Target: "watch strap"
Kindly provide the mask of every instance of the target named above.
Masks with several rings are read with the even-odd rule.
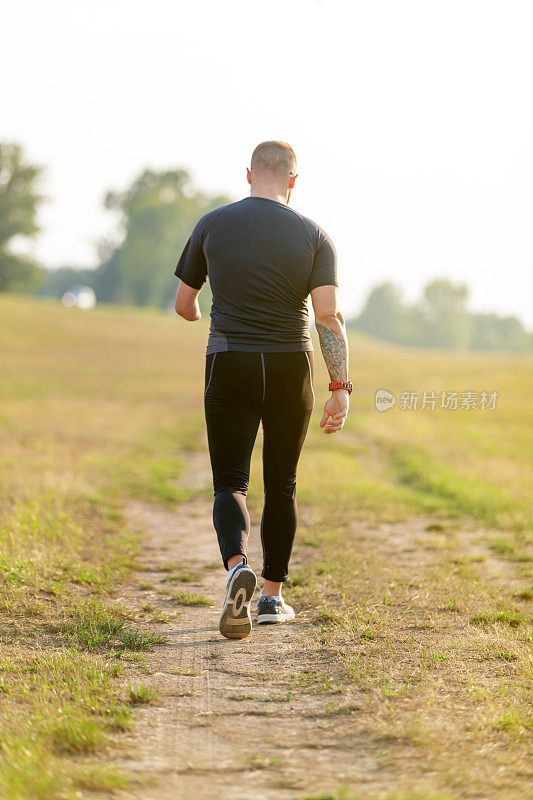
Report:
[[[332,391],[342,389],[344,389],[351,393],[353,388],[351,381],[331,381],[329,384],[329,390]]]

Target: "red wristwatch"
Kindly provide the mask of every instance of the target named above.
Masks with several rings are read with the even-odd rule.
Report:
[[[351,381],[331,381],[329,384],[329,390],[332,391],[340,389],[344,389],[348,391],[349,394],[351,394],[353,387]]]

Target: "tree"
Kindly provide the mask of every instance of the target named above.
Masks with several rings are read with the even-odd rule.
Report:
[[[375,286],[371,291],[361,313],[355,323],[357,328],[372,335],[389,340],[393,340],[397,337],[398,329],[398,320],[404,309],[402,299],[398,288],[390,282]]]
[[[37,193],[36,186],[42,172],[41,168],[26,161],[19,145],[0,142],[0,291],[35,289],[41,278],[42,272],[33,261],[13,251],[12,246],[18,240],[34,236],[39,230],[36,220],[37,208],[43,197]]]
[[[405,306],[399,289],[389,281],[377,286],[371,290],[364,307],[358,318],[352,323],[354,327],[364,332],[383,339],[403,344],[409,344],[416,343],[418,332],[420,328],[420,313],[417,308]]]
[[[123,192],[108,192],[105,201],[106,208],[119,212],[122,241],[118,243],[108,242],[102,244],[102,262],[94,282],[98,299],[140,305],[152,304],[163,306],[173,299],[177,283],[173,271],[180,253],[195,223],[201,216],[214,208],[229,202],[228,198],[222,196],[210,197],[191,188],[189,174],[184,170],[173,170],[158,172],[147,169],[135,180],[130,188]]]
[[[439,279],[427,284],[424,290],[420,306],[425,319],[425,342],[427,346],[465,349],[470,346],[472,331],[472,318],[466,307],[469,292],[465,284],[455,285],[446,279]]]
[[[484,350],[500,350],[504,349],[518,351],[531,349],[531,336],[527,333],[522,324],[516,317],[501,317],[493,313],[491,314],[473,314],[473,325],[472,348]]]
[[[350,326],[377,337],[391,342],[428,347],[443,347],[455,349],[528,351],[533,349],[533,334],[527,332],[521,322],[514,317],[501,317],[496,314],[474,314],[467,309],[468,291],[466,285],[455,285],[446,279],[438,279],[427,284],[418,303],[410,307],[403,303],[399,289],[393,283],[384,283],[371,290],[364,307],[358,318],[347,321]]]

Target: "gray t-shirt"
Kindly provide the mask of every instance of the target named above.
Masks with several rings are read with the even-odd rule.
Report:
[[[326,233],[315,223],[282,203],[265,198],[251,196],[211,211],[200,219],[184,249],[174,273],[191,288],[201,289],[208,275],[213,297],[207,354],[229,350],[265,352],[280,352],[313,350],[309,329],[307,298],[312,289],[322,285],[337,285],[335,248]]]

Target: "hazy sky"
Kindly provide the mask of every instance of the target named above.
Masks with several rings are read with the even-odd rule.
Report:
[[[290,204],[320,223],[336,242],[344,312],[356,311],[375,282],[394,279],[412,300],[426,280],[439,275],[469,284],[474,308],[517,314],[533,328],[533,3],[509,0],[411,1],[274,0],[174,1],[96,0],[84,4],[65,0],[13,0],[2,16],[0,139],[23,142],[30,157],[47,166],[43,190],[50,198],[40,218],[44,229],[32,251],[48,265],[94,265],[96,242],[113,228],[116,219],[101,206],[105,190],[125,188],[143,167],[188,167],[198,187],[239,199],[249,193],[244,172],[254,145],[266,138],[289,140],[298,156],[299,177]]]

